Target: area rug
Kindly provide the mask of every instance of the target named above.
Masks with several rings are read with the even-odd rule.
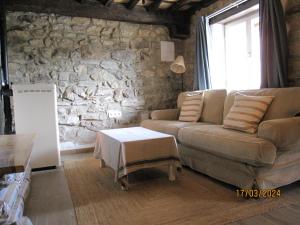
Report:
[[[270,210],[288,205],[288,198],[282,197],[275,199],[247,199],[237,198],[234,188],[217,181],[199,173],[186,169],[178,174],[178,179],[174,182],[169,182],[165,168],[143,170],[128,177],[131,184],[129,191],[122,191],[119,185],[113,183],[113,172],[108,168],[99,168],[99,161],[92,158],[78,161],[67,161],[63,164],[76,214],[78,225],[160,225],[215,224],[224,224],[266,212]]]

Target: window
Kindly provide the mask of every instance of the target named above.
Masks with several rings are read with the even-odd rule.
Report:
[[[251,12],[244,12],[238,15],[235,15],[225,20],[210,26],[210,33],[211,37],[207,38],[210,40],[210,63],[212,88],[216,89],[221,88],[225,88],[229,90],[256,89],[260,87],[260,51],[259,28],[259,17],[257,9],[253,11],[254,7]]]

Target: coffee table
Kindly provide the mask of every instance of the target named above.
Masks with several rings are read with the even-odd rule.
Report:
[[[107,166],[113,169],[115,173],[114,181],[120,183],[122,188],[126,190],[129,186],[128,179],[128,174],[141,169],[150,168],[161,166],[169,166],[169,180],[173,182],[176,178],[176,170],[181,167],[177,145],[176,140],[174,136],[154,131],[140,127],[131,127],[129,128],[122,128],[118,129],[102,130],[97,133],[97,135],[94,153],[95,158],[100,159],[100,166],[103,167]]]

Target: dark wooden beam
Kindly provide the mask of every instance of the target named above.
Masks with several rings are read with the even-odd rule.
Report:
[[[188,10],[191,15],[193,14],[197,11],[203,8],[207,7],[212,4],[218,1],[219,0],[202,0],[199,2],[193,2],[189,3],[192,7]]]
[[[177,2],[172,5],[169,9],[170,11],[174,11],[179,9],[188,1],[186,0],[178,0]]]
[[[153,2],[146,8],[150,11],[157,11],[158,10],[160,5],[163,1],[164,0],[153,0]]]
[[[137,7],[133,10],[129,10],[121,4],[112,4],[109,9],[101,4],[97,4],[92,5],[88,4],[82,4],[77,2],[73,0],[53,1],[27,0],[9,0],[7,6],[8,10],[13,11],[30,11],[40,13],[53,13],[61,15],[103,19],[107,20],[120,21],[143,24],[152,24],[163,25],[173,23],[173,18],[171,14],[167,13],[162,13],[148,12],[142,7]]]
[[[293,5],[293,7],[288,8],[286,12],[286,15],[289,16],[295,14],[300,13],[300,3],[296,3],[296,5]]]
[[[105,5],[103,6],[109,7],[113,2],[113,0],[104,0],[103,4]]]
[[[172,32],[170,32],[170,36],[176,38],[188,37],[189,34],[185,28],[190,26],[189,15],[178,13],[171,13],[165,10],[155,11],[148,11],[142,6],[136,6],[131,11],[122,4],[118,4],[112,3],[109,8],[101,4],[95,4],[95,2],[80,3],[74,0],[49,1],[33,0],[11,0],[7,1],[7,9],[10,11],[27,11],[39,13],[52,13],[60,15],[102,19],[116,21],[120,21],[141,24],[145,24],[162,25],[167,26],[170,30],[170,27],[175,27],[176,29],[172,28]]]
[[[131,10],[137,5],[140,0],[130,0],[126,5],[127,8]]]

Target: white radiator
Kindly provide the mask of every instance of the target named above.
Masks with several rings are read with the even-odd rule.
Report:
[[[31,159],[31,164],[32,168],[59,166],[60,162],[59,139],[56,97],[56,86],[53,84],[34,84],[30,85],[12,85],[13,93],[13,97],[14,113],[16,134],[36,133],[35,143],[33,149]]]

